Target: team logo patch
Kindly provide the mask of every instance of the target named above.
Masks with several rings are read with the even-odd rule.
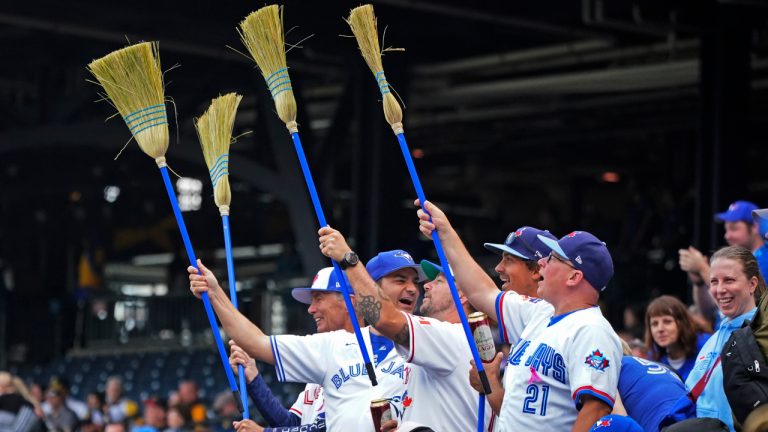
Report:
[[[594,350],[591,354],[586,357],[585,362],[588,366],[602,372],[603,371],[610,366],[610,361],[598,350]]]
[[[580,231],[574,231],[570,233],[566,236],[568,237],[572,237],[571,238],[576,236],[576,235],[580,233]]]
[[[596,422],[594,427],[597,428],[606,427],[610,427],[611,425],[611,419],[601,419]]]
[[[406,394],[403,399],[402,403],[405,408],[409,407],[412,403],[412,398],[408,396]]]

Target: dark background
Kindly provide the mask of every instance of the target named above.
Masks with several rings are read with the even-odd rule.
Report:
[[[497,259],[482,248],[482,241],[502,242],[508,232],[523,224],[549,229],[559,237],[575,229],[589,230],[609,244],[617,272],[604,298],[607,316],[620,329],[623,309],[665,292],[688,298],[685,276],[677,267],[677,249],[692,244],[708,252],[722,243],[722,227],[712,223],[712,214],[737,199],[751,199],[763,208],[768,202],[768,177],[764,172],[764,133],[768,119],[768,4],[755,0],[630,1],[562,0],[477,2],[387,0],[374,2],[380,32],[387,26],[385,45],[407,49],[384,55],[387,78],[405,101],[404,126],[427,196],[446,210],[472,252],[490,271]],[[9,1],[0,3],[0,267],[0,344],[6,353],[26,345],[21,361],[42,361],[88,343],[77,332],[78,307],[100,296],[119,295],[120,285],[105,269],[143,254],[177,253],[165,278],[171,292],[184,292],[185,257],[156,166],[132,142],[117,160],[112,160],[129,137],[127,128],[106,103],[96,103],[98,87],[88,82],[87,63],[131,42],[159,40],[163,69],[181,65],[165,75],[166,95],[174,99],[179,123],[173,126],[169,163],[178,174],[203,180],[202,209],[184,214],[198,255],[222,265],[212,254],[222,245],[220,224],[205,166],[192,123],[218,94],[234,91],[244,95],[234,133],[253,132],[231,146],[232,238],[235,246],[283,245],[283,254],[247,265],[238,275],[255,281],[250,296],[258,300],[260,287],[280,274],[308,278],[326,263],[316,248],[316,223],[292,145],[254,64],[226,46],[244,51],[234,28],[239,21],[262,4],[230,1],[151,1],[113,2],[80,0],[63,2]],[[415,195],[394,136],[384,120],[375,80],[360,56],[343,17],[359,3],[342,1],[311,2],[286,0],[284,16],[288,44],[313,36],[287,54],[299,110],[301,135],[329,223],[346,233],[364,260],[381,250],[404,247],[418,259],[434,257],[432,244],[419,237],[412,201]],[[103,253],[104,282],[93,291],[80,291],[79,258]],[[122,191],[115,202],[105,202],[104,187],[114,185]]]

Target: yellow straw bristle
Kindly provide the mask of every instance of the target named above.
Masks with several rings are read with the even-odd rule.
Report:
[[[214,199],[222,214],[228,214],[231,201],[231,194],[228,176],[229,151],[237,108],[243,96],[233,93],[229,93],[212,100],[210,107],[201,117],[195,120],[195,125],[214,188]]]
[[[296,118],[296,104],[287,68],[282,20],[282,8],[277,5],[269,5],[251,13],[240,23],[238,31],[244,44],[259,68],[266,81],[275,103],[278,115],[292,133],[297,131]]]
[[[159,57],[158,42],[143,42],[113,52],[90,63],[87,68],[105,90],[107,95],[125,121],[141,149],[161,166],[165,164],[164,156],[167,151],[169,139],[167,118],[165,106],[163,80]]]
[[[384,114],[387,121],[392,127],[396,134],[402,132],[402,109],[390,89],[384,73],[381,58],[381,51],[378,38],[377,24],[372,5],[368,4],[352,9],[346,21],[350,26],[359,46],[362,55],[371,70],[374,74],[382,94]]]

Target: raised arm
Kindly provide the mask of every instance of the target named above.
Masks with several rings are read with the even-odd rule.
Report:
[[[682,270],[686,272],[692,284],[692,296],[695,304],[706,317],[714,322],[718,313],[718,309],[714,299],[709,291],[710,269],[707,258],[698,250],[692,246],[685,249],[679,249],[679,263]]]
[[[400,345],[408,347],[410,340],[407,319],[371,277],[362,263],[348,268],[345,271],[355,295],[355,309],[358,314],[383,335]],[[340,263],[346,253],[352,251],[345,239],[340,232],[330,227],[323,227],[318,231],[322,254]]]
[[[499,290],[494,282],[472,257],[454,229],[443,211],[427,200],[423,209],[419,209],[417,213],[420,225],[419,229],[426,236],[431,238],[432,232],[436,229],[457,283],[472,305],[477,309],[497,321],[495,303]],[[420,205],[417,199],[414,204]],[[430,214],[433,219],[430,223]]]
[[[251,357],[273,365],[275,361],[271,346],[269,336],[263,333],[256,325],[251,322],[234,307],[220,286],[214,274],[198,260],[198,264],[201,274],[192,266],[188,266],[190,289],[197,298],[201,298],[202,294],[207,292],[212,306],[228,335],[233,339],[238,341],[240,345]]]

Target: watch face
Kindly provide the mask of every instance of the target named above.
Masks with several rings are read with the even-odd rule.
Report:
[[[350,252],[345,255],[344,259],[348,262],[349,265],[355,265],[359,262],[359,258],[357,254],[353,252]]]

